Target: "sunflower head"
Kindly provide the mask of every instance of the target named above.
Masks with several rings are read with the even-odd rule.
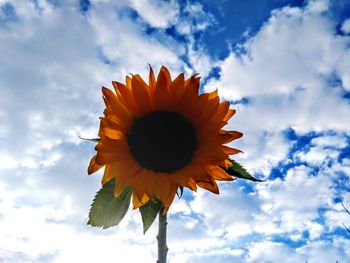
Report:
[[[137,74],[131,77],[127,76],[124,84],[117,82],[112,82],[115,92],[103,86],[102,91],[105,104],[104,116],[100,118],[99,140],[95,148],[97,153],[91,160],[88,169],[89,174],[93,173],[105,166],[102,181],[102,185],[114,179],[115,183],[114,194],[118,198],[126,188],[131,189],[134,208],[138,208],[146,204],[150,199],[155,198],[161,201],[165,208],[165,213],[169,208],[179,187],[186,187],[196,192],[197,186],[218,194],[217,181],[231,181],[235,178],[228,174],[227,170],[233,163],[228,159],[229,155],[238,154],[240,150],[224,145],[242,136],[239,131],[228,131],[223,128],[236,111],[229,108],[229,102],[221,102],[216,91],[208,93],[199,93],[200,79],[196,74],[185,80],[183,73],[178,76],[173,81],[167,68],[163,66],[156,78],[151,67],[150,70],[148,84]]]

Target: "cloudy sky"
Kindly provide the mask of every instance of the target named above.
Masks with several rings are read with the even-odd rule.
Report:
[[[94,144],[80,140],[77,136],[96,137],[102,110],[101,85],[110,87],[112,80],[122,81],[127,73],[139,73],[146,78],[149,62],[157,72],[162,64],[170,68],[173,78],[182,71],[188,76],[199,72],[202,78],[202,92],[218,88],[222,99],[229,100],[237,111],[227,127],[244,132],[243,138],[232,144],[245,152],[236,157],[253,175],[267,182],[256,184],[239,180],[219,185],[222,193],[218,196],[201,190],[194,194],[186,190],[183,198],[175,201],[170,210],[168,231],[169,259],[170,263],[263,262],[350,262],[350,236],[344,229],[343,224],[350,226],[350,217],[340,204],[350,205],[350,0],[271,0],[267,1],[153,0],[0,0],[0,262],[156,262],[156,224],[143,236],[140,212],[130,210],[120,225],[106,230],[94,228],[86,225],[91,200],[100,186],[101,173],[88,176],[86,170],[89,160],[94,153]]]

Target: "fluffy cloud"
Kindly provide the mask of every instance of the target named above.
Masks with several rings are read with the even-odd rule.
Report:
[[[175,1],[170,1],[148,0],[130,0],[131,6],[138,12],[140,16],[148,22],[152,27],[166,28],[173,24],[179,12],[179,4]]]
[[[284,179],[283,180],[277,179],[257,186],[258,193],[263,201],[261,209],[271,216],[272,221],[276,221],[285,232],[290,232],[295,231],[302,232],[309,229],[319,232],[317,229],[313,230],[314,227],[319,228],[318,224],[314,225],[315,221],[318,217],[318,209],[321,207],[326,207],[331,204],[333,193],[331,189],[331,179],[326,175],[310,176],[311,170],[303,165],[289,170]]]
[[[344,33],[349,34],[350,32],[350,19],[348,19],[344,21],[341,27],[341,29]]]
[[[195,32],[203,31],[217,22],[215,18],[212,14],[208,13],[203,10],[203,5],[197,2],[194,3],[188,2],[184,8],[183,12],[183,16],[187,17],[189,19],[178,19],[176,26],[177,31],[181,34],[187,35],[187,36],[191,38],[191,34]]]
[[[88,19],[96,35],[96,48],[100,47],[101,54],[105,59],[109,63],[113,66],[118,68],[118,72],[113,75],[119,79],[123,79],[124,75],[129,73],[138,72],[147,77],[148,63],[158,68],[163,64],[168,65],[170,70],[178,72],[182,62],[177,57],[182,55],[184,51],[178,44],[172,42],[173,45],[165,45],[161,43],[154,37],[145,35],[141,25],[136,21],[124,15],[125,7],[120,4],[109,3],[107,4],[93,6],[89,12]],[[113,25],[113,31],[111,31],[111,25]]]
[[[340,136],[334,135],[327,135],[325,136],[317,137],[313,139],[312,139],[311,143],[317,146],[320,146],[326,148],[330,147],[341,148],[345,148],[347,145],[347,138],[341,135]]]
[[[312,243],[306,245],[299,249],[294,250],[285,244],[284,243],[267,241],[253,243],[249,248],[249,253],[247,258],[247,262],[302,262],[306,261],[315,262],[329,262],[347,260],[349,256],[348,252],[343,248],[349,245],[349,241],[345,239],[339,239],[333,242],[325,241],[319,241]]]
[[[319,76],[331,74],[338,63],[342,63],[349,52],[347,47],[348,39],[343,37],[334,35],[334,29],[331,22],[326,17],[319,13],[311,12],[309,8],[302,9],[298,8],[285,7],[284,9],[274,11],[272,15],[256,35],[247,41],[244,45],[244,49],[246,53],[240,55],[233,53],[221,63],[222,72],[220,81],[217,84],[224,89],[223,94],[232,99],[240,99],[244,97],[256,96],[262,94],[290,94],[299,88],[311,88],[307,83],[313,83],[318,84]]]
[[[338,157],[339,153],[338,151],[331,150],[327,149],[323,149],[319,147],[313,147],[309,150],[305,152],[300,152],[297,156],[298,160],[307,162],[310,165],[316,166],[320,166],[325,162],[329,161],[330,159],[334,159]]]
[[[331,21],[319,11],[309,5],[305,9],[288,7],[274,11],[269,19],[262,27],[259,32],[244,44],[244,53],[232,53],[223,61],[218,63],[222,73],[218,80],[214,79],[208,84],[208,90],[218,86],[222,95],[227,98],[234,100],[249,99],[249,104],[241,109],[238,122],[249,125],[250,130],[264,129],[269,130],[284,129],[292,127],[303,133],[312,130],[332,129],[348,131],[349,127],[346,119],[350,110],[350,106],[342,97],[342,89],[348,89],[349,38],[334,34],[335,30]],[[342,85],[329,83],[334,76],[340,79]]]
[[[200,191],[195,197],[194,201],[191,202],[191,206],[194,212],[201,214],[205,217],[205,221],[208,225],[208,232],[217,236],[226,235],[231,238],[242,236],[252,232],[252,225],[250,224],[254,217],[254,214],[257,214],[259,210],[259,201],[254,196],[250,196],[237,186],[231,188],[221,185],[221,192],[219,196],[215,196],[211,193]]]

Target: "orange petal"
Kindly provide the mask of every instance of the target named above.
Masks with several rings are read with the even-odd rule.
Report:
[[[121,159],[117,158],[120,157],[116,154],[110,153],[105,153],[97,152],[96,156],[96,160],[95,160],[98,165],[104,165],[112,163]]]
[[[227,167],[228,168],[233,166],[233,165],[232,161],[231,161],[227,159],[226,161],[225,159],[225,163]]]
[[[189,177],[187,181],[187,187],[193,191],[196,192],[197,190],[196,183],[194,179],[190,177]]]
[[[102,130],[106,128],[110,128],[110,129],[122,131],[124,129],[114,120],[115,119],[110,116],[111,117],[102,117],[100,118],[100,122],[99,137],[102,137],[103,135],[103,134]]]
[[[143,198],[139,198],[137,194],[134,191],[133,193],[133,209],[136,209],[143,205],[147,203],[150,199],[145,193],[142,197]]]
[[[118,118],[119,120],[118,124],[123,127],[124,127],[128,128],[132,121],[132,116],[130,112],[121,104],[119,100],[114,93],[110,90],[104,87],[103,86],[102,90],[107,108],[111,108],[112,110]]]
[[[211,121],[214,122],[220,121],[223,120],[225,122],[227,122],[227,120],[224,120],[224,118],[227,114],[229,110],[230,103],[227,101],[226,101],[219,104],[217,112],[216,112]]]
[[[173,188],[172,186],[174,185],[170,179],[165,175],[159,175],[157,179],[157,182],[154,189],[154,194],[158,199],[162,201],[162,202],[166,207],[166,204],[170,197],[172,193],[171,193]]]
[[[218,89],[213,90],[215,91],[209,93],[209,99],[214,99],[212,98],[218,97]]]
[[[138,175],[138,174],[141,170],[141,166],[140,168],[137,163],[132,160],[128,160],[130,161],[123,161],[115,163],[116,183],[115,193],[114,191],[115,196],[119,196],[122,192],[124,188],[128,185],[132,186],[131,182],[132,182],[133,178]]]
[[[199,121],[199,116],[201,116],[208,102],[208,98],[209,94],[208,93],[204,93],[196,97],[192,104],[186,105],[184,108],[184,103],[180,103],[178,107],[178,109],[185,113],[183,114],[193,122],[196,123]]]
[[[124,177],[118,177],[116,181],[114,192],[114,195],[116,198],[120,196],[120,195],[124,190],[127,185],[128,185],[127,182]]]
[[[135,176],[130,177],[130,185],[134,191],[138,196],[139,199],[141,199],[143,194],[148,194],[151,196],[154,194],[152,188],[150,192],[149,189],[149,183],[152,179],[153,182],[156,182],[156,180],[150,176],[148,170],[140,167],[140,169],[133,175]]]
[[[135,74],[134,76],[133,74],[133,78],[134,78],[146,89],[144,90],[148,90],[148,85],[146,83],[139,74]]]
[[[235,179],[224,171],[226,170],[224,170],[218,166],[210,166],[207,168],[207,172],[211,175],[214,180],[225,181],[231,181]]]
[[[219,99],[220,98],[216,97],[212,99],[208,101],[207,101],[205,106],[202,110],[201,114],[198,116],[198,120],[200,123],[205,122],[205,125],[208,125],[206,124],[208,120],[211,120],[218,110],[220,103],[219,104]],[[208,99],[210,95],[211,94],[208,94]]]
[[[193,176],[198,174],[202,172],[198,169],[192,169],[190,166],[189,169],[186,169],[186,168],[180,171],[170,174],[166,174],[165,176],[169,177],[173,185],[174,184],[180,186],[186,187],[196,192],[197,190],[196,182]]]
[[[154,106],[157,110],[161,110],[166,108],[168,104],[168,100],[169,96],[167,86],[167,80],[165,75],[163,71],[159,71],[161,72],[158,75],[158,79],[157,79],[155,91],[154,96]]]
[[[221,140],[220,140],[223,144],[228,143],[243,136],[243,133],[236,131],[229,131],[221,130],[219,136]]]
[[[112,84],[114,88],[119,99],[124,106],[129,109],[134,113],[135,111],[135,103],[133,99],[131,87],[130,89],[128,86],[118,82],[112,82]]]
[[[218,164],[219,165],[227,170],[227,169],[233,165],[232,162],[227,159],[223,161]]]
[[[216,194],[219,194],[219,189],[217,184],[215,180],[211,180],[211,181],[198,182],[197,185],[202,188],[210,191]]]
[[[107,164],[105,167],[104,173],[101,181],[102,185],[103,185],[112,179],[115,178],[116,174],[116,169],[115,165],[111,164]]]
[[[152,68],[150,65],[149,80],[149,87],[153,90],[154,90],[156,85],[156,81],[154,73]]]
[[[89,175],[96,172],[97,171],[103,167],[103,165],[100,165],[96,163],[96,154],[95,157],[94,155],[90,161],[90,163],[88,169],[88,173]]]
[[[222,148],[226,154],[231,155],[239,153],[243,152],[237,149],[226,146],[223,145]]]
[[[150,98],[148,93],[146,89],[147,89],[146,84],[141,82],[138,78],[134,76],[132,79],[132,89],[134,98],[137,108],[137,113],[138,117],[139,117],[146,114],[150,111],[151,107],[150,106]]]
[[[95,147],[96,151],[106,153],[117,153],[122,151],[123,154],[124,152],[124,151],[128,149],[128,146],[126,140],[119,140],[111,139],[107,137],[102,137],[101,139]]]
[[[118,161],[123,161],[132,159],[131,158],[131,156],[127,147],[125,141],[121,141],[111,140],[106,137],[103,137],[100,142],[96,145],[95,149],[97,150],[96,158],[95,160],[97,164],[102,165]],[[106,140],[109,140],[113,143],[106,143]]]
[[[164,207],[163,215],[167,214],[168,211],[173,201],[176,194],[177,190],[178,187],[176,185],[172,185],[171,188],[170,193],[169,191],[168,197],[165,201],[164,203],[163,201]]]
[[[105,128],[100,128],[99,135],[100,137],[105,136],[106,136],[111,139],[118,140],[126,139],[125,138],[125,136],[123,132],[119,130],[115,130],[107,127],[103,127]]]
[[[172,99],[171,101],[174,107],[175,106],[176,106],[181,98],[182,95],[184,91],[184,75],[182,72],[171,84],[169,92]]]
[[[203,165],[211,164],[215,164],[225,160],[229,156],[221,149],[217,149],[214,151],[209,151],[204,149],[199,151],[195,154],[195,155],[193,159],[193,163]]]
[[[196,98],[198,97],[199,89],[199,78],[197,78],[194,76],[191,77],[185,81],[185,91],[182,97],[183,103],[185,103],[187,105],[191,105]]]
[[[127,86],[131,91],[132,88],[132,83],[131,85],[132,79],[128,76],[125,77],[125,82]]]
[[[166,84],[167,89],[169,89],[171,82],[172,82],[170,73],[168,69],[164,66],[162,66],[160,70],[162,72],[163,72],[166,79],[166,80],[167,86]]]
[[[149,80],[149,86],[148,84],[149,88],[150,100],[151,105],[154,105],[154,96],[156,85],[156,81],[154,73],[152,68],[150,65]]]
[[[237,111],[233,109],[229,109],[225,116],[223,120],[227,122],[236,112]]]
[[[221,129],[226,123],[222,121],[217,121],[219,122],[213,122],[209,124],[201,126],[199,130],[198,128],[197,135],[198,141],[206,141],[206,138],[209,138],[213,136],[216,136]]]

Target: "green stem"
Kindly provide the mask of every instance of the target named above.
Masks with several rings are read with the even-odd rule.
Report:
[[[163,215],[164,209],[164,207],[160,210],[159,215],[159,225],[157,238],[158,246],[158,258],[157,263],[166,263],[167,254],[168,250],[166,239],[167,229],[167,215]]]

